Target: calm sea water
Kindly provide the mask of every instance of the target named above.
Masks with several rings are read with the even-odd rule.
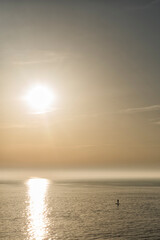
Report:
[[[8,182],[4,181],[0,183],[0,239],[7,240],[45,240],[68,240],[121,239],[133,239],[137,240],[142,239],[147,239],[156,240],[160,239],[160,188],[159,183],[143,182],[99,182],[81,182],[55,183],[47,179],[35,178],[19,182],[13,181]],[[118,207],[115,203],[119,198],[120,204]]]

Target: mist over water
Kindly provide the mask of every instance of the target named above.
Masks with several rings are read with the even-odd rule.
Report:
[[[159,169],[155,170],[156,169],[151,170],[145,169],[142,170],[138,169],[133,170],[125,169],[94,169],[96,168],[90,169],[83,168],[71,169],[46,169],[25,169],[21,168],[23,169],[0,169],[0,181],[12,181],[25,180],[32,177],[48,178],[54,182],[61,181],[74,181],[78,180],[82,181],[87,180],[96,180],[94,181],[101,180],[133,180],[156,179],[160,179],[160,171]]]

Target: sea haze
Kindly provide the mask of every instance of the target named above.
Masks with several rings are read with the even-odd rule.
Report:
[[[87,240],[102,239],[149,239],[156,240],[160,239],[160,230],[159,226],[160,216],[160,206],[159,202],[160,196],[160,180],[141,180],[129,180],[125,179],[121,180],[84,180],[60,180],[54,181],[48,177],[42,178],[36,176],[19,180],[13,179],[9,177],[0,181],[0,239],[7,240],[55,240],[53,239],[61,240],[65,239],[69,240],[80,239]],[[117,198],[120,202],[120,206],[116,206]]]

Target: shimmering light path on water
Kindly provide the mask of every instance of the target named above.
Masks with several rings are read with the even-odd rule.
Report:
[[[44,239],[47,233],[47,224],[48,226],[47,219],[47,211],[46,198],[46,194],[49,182],[47,179],[37,178],[32,178],[34,179],[30,179],[26,182],[28,189],[29,205],[27,210],[28,218],[28,228],[29,240],[39,240]]]

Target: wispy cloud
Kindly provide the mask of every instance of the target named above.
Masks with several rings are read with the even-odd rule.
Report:
[[[158,125],[160,125],[160,117],[156,118],[153,118],[149,120],[151,124]]]
[[[1,64],[2,62],[9,63],[17,65],[23,65],[36,64],[54,62],[52,63],[62,62],[69,57],[69,54],[65,53],[56,52],[49,50],[10,50],[6,49],[8,50],[4,50],[2,54],[2,59],[0,59]]]
[[[154,123],[155,124],[160,125],[160,120]]]
[[[121,110],[120,112],[125,113],[133,113],[148,112],[156,111],[160,110],[160,105],[153,105],[149,106],[141,107],[133,108],[129,108]]]

